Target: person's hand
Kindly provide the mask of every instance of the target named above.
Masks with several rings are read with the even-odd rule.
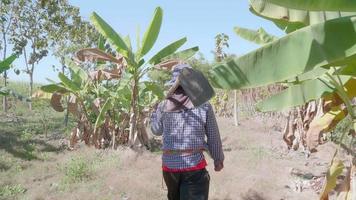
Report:
[[[216,163],[215,166],[214,170],[217,172],[221,171],[224,167],[223,161],[220,161]]]

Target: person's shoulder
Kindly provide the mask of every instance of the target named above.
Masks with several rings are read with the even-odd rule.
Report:
[[[208,102],[205,103],[200,106],[198,107],[207,111],[211,109],[212,109],[212,105]]]

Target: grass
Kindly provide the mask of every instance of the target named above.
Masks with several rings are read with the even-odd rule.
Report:
[[[17,196],[17,195],[25,193],[26,189],[20,185],[18,184],[16,185],[7,185],[0,187],[0,195],[1,199],[8,199],[8,198]]]
[[[92,170],[88,163],[89,163],[88,160],[82,157],[76,157],[78,158],[73,158],[68,162],[65,165],[63,169],[64,173],[63,182],[66,184],[76,183],[83,182],[89,180],[92,176]]]

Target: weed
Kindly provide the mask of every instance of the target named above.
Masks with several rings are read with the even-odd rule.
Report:
[[[16,196],[20,194],[22,194],[26,192],[26,189],[24,188],[19,184],[15,185],[7,185],[0,187],[0,197],[7,198]]]
[[[72,158],[64,167],[64,180],[63,178],[64,183],[68,184],[82,182],[90,179],[91,175],[91,170],[89,166],[88,161],[81,157],[77,157],[79,158]]]

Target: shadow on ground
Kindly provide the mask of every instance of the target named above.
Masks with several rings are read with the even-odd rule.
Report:
[[[35,138],[37,136],[33,135],[34,138],[28,139],[25,140],[21,138],[20,134],[16,133],[8,132],[7,131],[2,129],[0,125],[0,150],[3,150],[15,157],[24,160],[32,160],[37,159],[39,160],[38,156],[34,153],[36,150],[42,152],[58,152],[62,150],[62,149],[51,144],[44,140]],[[2,163],[0,163],[0,169],[2,169],[6,170],[6,165]]]

